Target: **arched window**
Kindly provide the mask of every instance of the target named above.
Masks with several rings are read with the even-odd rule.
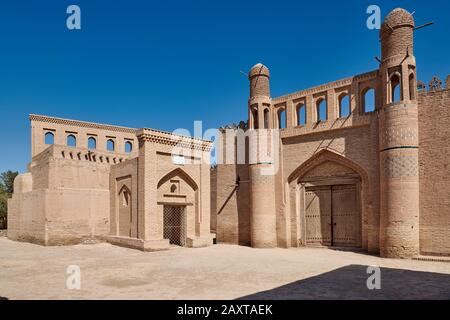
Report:
[[[267,109],[264,109],[264,129],[268,129],[269,127],[269,109],[265,108]]]
[[[88,140],[88,149],[94,150],[95,148],[96,150],[96,139],[93,137],[89,137]]]
[[[122,206],[127,207],[129,206],[130,198],[131,195],[130,195],[129,191],[125,188],[124,188],[121,193]]]
[[[409,88],[410,100],[415,100],[415,92],[416,88],[415,81],[414,73],[411,73],[409,76]]]
[[[72,147],[76,147],[76,137],[73,135],[68,135],[67,138],[67,146]]]
[[[278,119],[279,129],[287,128],[286,127],[286,113],[285,109],[280,109],[278,113]]]
[[[175,193],[177,190],[177,186],[174,184],[172,184],[170,189],[171,193]]]
[[[398,74],[393,74],[390,79],[391,91],[391,101],[392,103],[399,102],[401,99],[402,101],[401,95],[401,91],[400,78]]]
[[[115,144],[114,140],[110,139],[108,140],[107,141],[107,151],[114,151],[115,149]]]
[[[362,109],[364,113],[373,112],[375,109],[375,90],[371,88],[366,88],[366,89],[362,91],[362,95],[361,100],[363,109]]]
[[[349,95],[345,93],[339,97],[339,117],[348,117],[350,114],[350,102]]]
[[[297,105],[297,124],[298,126],[302,126],[306,124],[306,108],[304,104],[301,104]]]
[[[252,111],[253,121],[253,128],[255,129],[259,129],[259,125],[258,112],[256,108],[255,107]]]
[[[54,143],[54,134],[51,132],[47,132],[45,135],[45,144],[48,145],[53,145]]]
[[[327,119],[327,104],[326,99],[322,98],[318,99],[316,104],[317,116],[317,122],[324,121],[328,120]]]
[[[133,149],[132,143],[130,141],[126,141],[125,144],[125,152],[127,153],[131,153]]]

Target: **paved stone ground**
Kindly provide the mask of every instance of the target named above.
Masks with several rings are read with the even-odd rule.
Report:
[[[359,253],[310,248],[294,249],[253,249],[244,247],[221,245],[198,249],[174,248],[168,251],[149,253],[114,246],[104,243],[63,247],[43,247],[31,244],[14,242],[0,236],[0,297],[12,299],[433,299],[450,299],[450,263],[384,259]],[[66,290],[66,268],[70,265],[78,265],[81,269],[81,291]],[[368,264],[381,266],[381,290],[368,290],[366,286]]]

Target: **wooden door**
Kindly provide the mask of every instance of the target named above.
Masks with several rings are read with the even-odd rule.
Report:
[[[356,194],[356,185],[345,185],[341,186],[332,186],[332,216],[333,244],[334,246],[349,247],[356,247],[358,244],[359,220],[359,213]]]
[[[312,245],[331,246],[331,189],[328,185],[327,187],[319,187],[307,188],[305,194],[305,205],[306,239],[306,245]]]

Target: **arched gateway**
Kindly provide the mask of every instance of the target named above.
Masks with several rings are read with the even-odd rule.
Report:
[[[362,247],[362,222],[363,214],[362,195],[366,179],[366,174],[359,166],[348,159],[334,152],[327,150],[322,150],[304,163],[289,176],[290,189],[293,194],[290,198],[294,200],[293,206],[296,212],[295,227],[299,245],[314,246],[348,247],[355,248]]]

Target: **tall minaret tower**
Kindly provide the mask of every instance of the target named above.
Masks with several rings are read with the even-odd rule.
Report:
[[[270,76],[269,69],[265,66],[261,64],[257,64],[249,71],[250,91],[250,96],[248,104],[249,116],[249,129],[248,133],[249,141],[249,167],[250,189],[250,221],[251,243],[252,247],[260,248],[277,247],[276,219],[275,192],[275,173],[270,169],[273,165],[273,153],[272,142],[271,129],[273,129],[272,108],[269,80]]]
[[[380,31],[380,37],[382,53],[382,60],[380,68],[382,103],[379,113],[380,180],[380,253],[382,257],[403,258],[413,257],[419,255],[419,181],[418,158],[418,114],[416,80],[416,63],[413,51],[413,42],[414,20],[411,14],[403,9],[394,9],[385,19]]]

